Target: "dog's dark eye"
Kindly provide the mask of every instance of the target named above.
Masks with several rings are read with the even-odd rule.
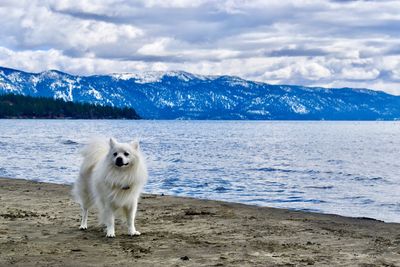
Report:
[[[112,156],[116,157],[118,153],[116,152],[112,154],[114,155]]]
[[[125,157],[126,156],[129,156],[129,153],[128,152],[124,152]]]

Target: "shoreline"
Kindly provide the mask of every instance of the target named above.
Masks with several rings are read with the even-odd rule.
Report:
[[[334,215],[263,207],[219,201],[157,195],[143,194],[139,206],[136,225],[142,235],[137,237],[128,237],[124,222],[116,220],[116,239],[107,239],[101,227],[97,225],[97,216],[95,212],[89,213],[89,229],[85,231],[78,231],[80,214],[79,205],[74,203],[70,194],[71,186],[8,178],[0,178],[0,232],[0,265],[31,266],[35,265],[64,266],[126,266],[135,264],[142,266],[301,266],[309,265],[324,266],[400,266],[400,223],[389,223],[367,218],[353,218]]]
[[[204,198],[200,198],[189,196],[178,196],[166,194],[147,193],[145,192],[140,195],[145,195],[164,196],[173,197],[187,199],[202,201],[212,201],[236,205],[241,205],[251,207],[265,208],[282,210],[286,210],[296,212],[301,212],[315,214],[325,215],[329,215],[343,217],[353,219],[369,220],[378,222],[400,224],[400,222],[391,221],[387,221],[371,217],[365,216],[350,216],[327,212],[319,211],[314,211],[298,209],[295,208],[281,207],[266,206],[246,203],[240,202],[235,202],[227,200],[223,200]],[[51,182],[41,181],[24,179],[22,178],[16,178],[0,176],[0,182],[2,179],[13,180],[28,181],[36,183],[52,184],[71,187],[74,184]]]
[[[400,224],[400,222],[386,221],[378,219],[372,217],[362,216],[349,216],[333,213],[318,211],[311,211],[299,209],[292,208],[267,206],[237,202],[226,200],[222,200],[203,198],[199,198],[188,196],[177,196],[161,193],[163,194],[149,193],[143,193],[140,195],[155,196],[165,196],[172,197],[202,201],[212,201],[224,203],[226,204],[241,205],[248,207],[266,208],[271,209],[286,210],[296,212],[301,212],[315,214],[325,215],[329,215],[343,217],[351,219],[356,219],[367,220],[385,223],[396,224]],[[41,181],[31,180],[20,178],[16,178],[6,177],[0,176],[0,183],[2,179],[11,180],[30,181],[30,182],[46,184],[52,184],[64,186],[72,187],[73,184],[64,183],[48,182]]]

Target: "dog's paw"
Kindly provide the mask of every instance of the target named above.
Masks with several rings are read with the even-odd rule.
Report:
[[[78,228],[83,231],[87,230],[87,226],[82,226],[82,225]]]
[[[138,236],[142,234],[138,231],[134,230],[135,231],[130,231],[129,230],[128,235],[133,236]]]
[[[113,233],[107,233],[106,236],[108,238],[115,238],[115,234]]]

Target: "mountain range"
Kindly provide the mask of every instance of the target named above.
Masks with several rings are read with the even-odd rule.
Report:
[[[133,107],[142,118],[149,119],[213,119],[236,120],[396,120],[400,118],[400,96],[395,96],[379,91],[365,89],[337,88],[332,89],[291,85],[273,85],[265,83],[250,81],[233,76],[213,76],[197,75],[180,71],[129,73],[121,73],[105,75],[77,76],[55,70],[51,70],[38,73],[31,73],[4,67],[0,67],[0,94],[9,93],[36,96],[50,97],[67,101],[84,102],[121,107]]]

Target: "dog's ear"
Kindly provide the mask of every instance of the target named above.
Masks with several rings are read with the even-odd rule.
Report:
[[[117,141],[113,138],[110,138],[109,143],[111,148],[112,148],[116,145]]]
[[[140,149],[139,148],[139,141],[135,140],[136,141],[133,141],[129,144],[136,150]]]

